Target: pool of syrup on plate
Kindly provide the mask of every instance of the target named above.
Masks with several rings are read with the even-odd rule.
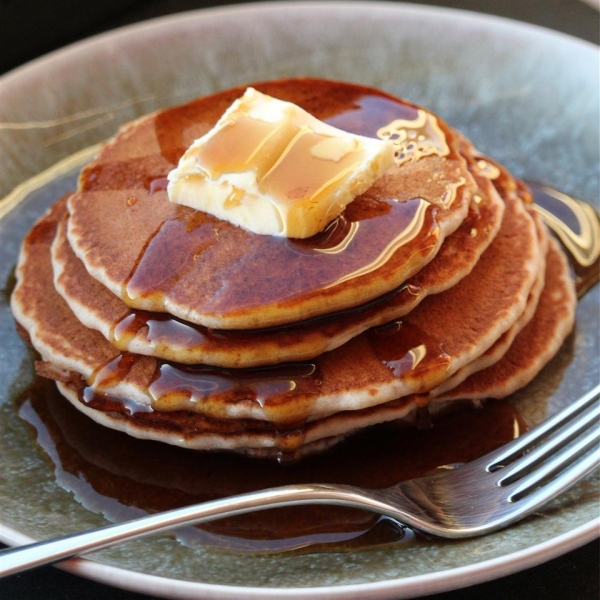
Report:
[[[157,442],[137,439],[97,424],[66,402],[52,382],[39,378],[20,399],[19,415],[30,424],[40,446],[46,450],[53,462],[57,481],[72,492],[80,502],[114,521],[260,489],[294,483],[327,482],[381,488],[452,465],[468,462],[511,440],[528,427],[509,401],[489,402],[479,410],[465,409],[437,419],[433,427],[425,413],[420,415],[418,428],[395,423],[372,427],[355,435],[323,454],[287,464],[224,453],[197,452]],[[393,543],[414,543],[416,536],[390,519],[358,509],[326,506],[301,506],[281,508],[223,519],[189,528],[177,537],[188,545],[198,544],[230,551],[264,553],[355,549]]]

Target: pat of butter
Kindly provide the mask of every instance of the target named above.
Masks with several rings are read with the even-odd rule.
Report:
[[[296,105],[273,98],[248,87],[244,95],[231,105],[212,129],[188,148],[176,168],[169,173],[168,194],[170,201],[200,210],[256,233],[295,238],[307,238],[324,229],[355,197],[365,192],[394,162],[394,148],[391,142],[350,134],[320,121]]]

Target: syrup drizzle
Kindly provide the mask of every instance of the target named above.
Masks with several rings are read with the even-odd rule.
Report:
[[[576,200],[549,187],[533,182],[526,182],[533,193],[534,208],[559,238],[570,260],[571,265],[575,272],[575,284],[578,297],[582,295],[597,283],[600,277],[600,223],[599,216],[591,205]]]
[[[445,156],[451,153],[445,136],[439,125],[436,116],[418,108],[416,118],[411,120],[403,119],[397,119],[379,129],[376,134],[378,138],[391,141],[395,148],[395,161],[398,165],[430,155]]]
[[[301,396],[310,392],[317,393],[321,381],[318,366],[313,363],[297,363],[266,368],[238,370],[218,369],[202,366],[185,366],[163,362],[159,362],[149,389],[154,408],[160,411],[173,405],[173,395],[182,395],[187,403],[200,406],[205,399],[214,402],[225,397],[227,402],[246,401],[254,402],[263,408],[275,407],[290,395]]]
[[[515,192],[541,216],[546,224],[558,237],[573,269],[576,292],[579,299],[600,280],[600,217],[590,204],[577,200],[548,186],[529,180],[525,182],[511,177],[507,172],[488,157],[479,156],[477,165],[482,175],[491,179],[502,193]]]
[[[126,351],[134,338],[144,339],[152,346],[154,355],[169,359],[169,349],[176,348],[189,351],[194,351],[201,347],[204,351],[217,350],[225,343],[230,350],[237,349],[255,348],[257,344],[268,342],[278,347],[280,360],[285,361],[286,347],[293,344],[302,333],[318,332],[330,338],[345,328],[370,317],[395,305],[409,304],[422,293],[420,287],[414,284],[406,284],[383,296],[361,306],[328,315],[277,327],[248,330],[215,330],[181,320],[166,313],[155,313],[131,309],[111,325],[108,339],[118,349]],[[260,366],[260,357],[255,357],[254,366]],[[186,362],[185,357],[181,357],[180,362]],[[202,361],[189,360],[190,363]]]
[[[148,405],[158,412],[185,410],[222,419],[228,415],[227,407],[241,402],[258,404],[269,422],[287,426],[276,441],[285,441],[280,450],[290,453],[298,451],[303,440],[300,434],[308,417],[312,414],[315,400],[323,393],[330,393],[327,382],[322,379],[322,370],[329,360],[327,354],[316,358],[312,362],[281,364],[267,367],[240,369],[227,369],[198,365],[186,365],[148,358],[136,360],[136,355],[124,352],[100,367],[89,379],[82,391],[84,401],[88,403],[95,392],[99,403],[104,395],[108,398],[117,384],[127,382],[132,369],[143,370],[142,360],[154,365],[148,390]],[[452,359],[439,343],[416,326],[397,320],[386,325],[369,329],[358,337],[357,349],[363,338],[372,353],[393,379],[421,383],[416,392],[432,388],[444,379]],[[130,413],[135,412],[135,402],[129,401],[128,408]],[[140,411],[148,411],[147,405],[141,405]],[[291,435],[290,429],[297,431]]]
[[[230,225],[208,216],[199,217],[190,210],[179,212],[159,225],[140,251],[123,286],[122,296],[129,305],[159,311],[164,310],[165,303],[200,306],[198,315],[187,315],[187,320],[200,320],[203,314],[232,315],[267,304],[293,307],[301,300],[306,318],[317,314],[322,307],[306,310],[305,304],[328,288],[333,299],[338,289],[364,289],[363,296],[354,303],[359,304],[371,299],[369,284],[375,273],[390,274],[408,272],[434,251],[440,233],[433,206],[449,206],[460,194],[468,194],[463,179],[433,185],[432,197],[414,197],[398,192],[382,198],[359,197],[323,232],[307,240],[282,239],[271,236],[254,236],[267,239],[249,241],[241,234],[233,234]],[[393,138],[398,145],[400,136],[408,142],[397,157],[398,165],[436,157],[443,161],[459,157],[452,135],[434,117],[415,107],[361,88],[332,83],[317,102],[311,82],[296,82],[292,88],[277,83],[267,84],[259,90],[283,100],[291,100],[324,122],[354,134]],[[163,111],[157,115],[154,126],[162,159],[175,164],[183,152],[244,90],[233,90],[196,103]],[[206,153],[210,174],[215,175],[236,166],[246,167],[258,146],[277,142],[280,131],[272,131],[275,125],[248,118],[243,127],[251,133],[236,148],[236,153],[224,152],[225,143],[212,138]],[[283,167],[279,162],[275,171],[269,165],[256,167],[265,171],[265,182],[275,176],[299,188],[320,189],[321,184],[299,179],[297,165],[283,177],[274,172]],[[210,266],[226,243],[230,244],[230,260],[194,277],[204,264]],[[266,311],[270,320],[257,322],[256,327],[279,325],[294,319]],[[164,194],[164,175],[149,183],[151,195]],[[194,289],[193,301],[185,295],[193,280],[202,281],[202,289]],[[313,158],[324,168],[341,169],[341,163]],[[297,139],[298,144],[309,143],[310,132]],[[233,136],[235,127],[225,127],[222,134]]]
[[[225,265],[219,289],[203,300],[214,310],[230,311],[264,304],[265,298],[257,284],[248,274],[261,271],[256,265],[263,265],[272,275],[267,283],[268,302],[281,302],[358,279],[385,267],[392,269],[395,261],[405,268],[434,251],[438,228],[431,205],[420,197],[399,202],[392,198],[375,206],[358,202],[333,222],[323,232],[305,240],[269,237],[269,250],[265,253],[264,244],[253,245],[232,265]],[[146,242],[123,288],[122,296],[131,300],[153,297],[160,303],[172,291],[185,285],[193,271],[195,261],[205,259],[210,262],[214,246],[219,243],[219,220],[196,211],[181,211],[176,217],[163,222]],[[244,294],[239,294],[240,282],[247,283]],[[418,238],[423,240],[415,246],[408,244]],[[346,260],[338,260],[341,252],[348,256]]]

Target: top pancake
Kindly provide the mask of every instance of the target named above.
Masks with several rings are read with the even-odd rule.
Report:
[[[459,139],[440,119],[413,105],[376,90],[351,84],[304,79],[255,84],[258,91],[295,103],[323,121],[355,134],[393,139],[398,148],[396,164],[322,233],[304,241],[253,234],[198,211],[168,202],[165,177],[192,141],[207,132],[231,103],[245,91],[241,88],[202,98],[181,107],[162,111],[126,127],[82,172],[79,191],[69,201],[68,241],[88,272],[132,308],[168,313],[194,323],[217,329],[250,329],[290,323],[357,306],[395,289],[434,258],[446,236],[456,230],[467,215],[476,185],[459,150]]]

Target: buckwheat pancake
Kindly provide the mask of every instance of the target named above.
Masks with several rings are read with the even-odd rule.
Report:
[[[512,393],[532,381],[545,365],[553,358],[572,329],[575,322],[576,292],[567,261],[555,238],[550,238],[546,264],[546,283],[533,318],[517,336],[501,360],[491,366],[472,375],[458,386],[439,396],[439,401],[450,401],[458,398],[465,399],[500,398]]]
[[[152,409],[156,412],[189,411],[220,419],[256,419],[280,424],[316,420],[331,414],[368,408],[402,397],[429,391],[488,349],[522,314],[539,265],[539,246],[533,221],[518,198],[507,198],[504,216],[500,230],[471,273],[450,290],[429,297],[401,321],[370,329],[341,346],[310,361],[260,369],[229,370],[197,365],[187,366],[116,350],[100,333],[81,324],[55,289],[51,269],[50,247],[63,210],[59,203],[34,227],[25,240],[17,272],[17,284],[11,300],[15,317],[28,332],[33,344],[47,363],[45,373],[64,381],[85,381],[91,391],[127,401],[135,411]]]
[[[80,321],[88,327],[98,330],[118,349],[187,364],[203,364],[232,368],[260,366],[290,361],[307,360],[341,345],[365,330],[405,315],[428,295],[441,292],[453,286],[471,271],[498,231],[504,211],[504,204],[490,180],[480,175],[476,162],[467,156],[470,168],[479,186],[467,216],[458,230],[446,239],[435,259],[399,288],[362,307],[278,328],[241,331],[213,330],[166,315],[134,310],[87,273],[83,264],[73,252],[68,242],[66,217],[60,220],[52,249],[52,263],[56,288]]]
[[[458,138],[443,121],[427,111],[379,91],[357,85],[309,79],[294,79],[253,85],[258,91],[296,104],[318,118],[350,133],[392,140],[396,146],[396,164],[365,193],[354,200],[326,230],[305,241],[253,234],[199,211],[168,202],[165,177],[192,141],[207,132],[231,103],[243,93],[242,87],[203,98],[180,107],[164,110],[125,127],[82,172],[78,192],[69,198],[68,240],[88,272],[132,308],[171,314],[190,322],[217,329],[251,329],[287,324],[360,305],[395,289],[434,258],[446,237],[458,228],[467,215],[476,186],[465,159],[460,155]]]
[[[341,441],[351,432],[373,425],[393,420],[413,423],[417,417],[417,409],[426,409],[428,415],[435,417],[438,413],[447,411],[450,405],[493,397],[503,397],[531,380],[542,365],[552,358],[573,326],[575,297],[568,266],[555,241],[551,239],[548,251],[545,284],[538,307],[533,318],[516,338],[512,347],[503,358],[492,367],[469,377],[456,391],[433,398],[421,395],[413,395],[369,408],[339,413],[303,424],[287,427],[254,420],[218,420],[185,411],[166,413],[132,411],[130,404],[99,396],[82,396],[75,383],[58,383],[60,390],[78,409],[100,423],[142,439],[157,439],[192,449],[235,449],[251,456],[269,458],[285,456],[298,458],[323,451]]]
[[[502,358],[520,331],[528,324],[535,314],[541,294],[545,284],[546,260],[546,255],[548,251],[549,236],[545,225],[537,213],[529,211],[535,223],[540,248],[541,258],[538,272],[526,303],[525,309],[513,325],[497,339],[487,351],[460,369],[439,386],[430,392],[430,396],[434,397],[454,388],[471,375],[479,371],[490,367]]]

